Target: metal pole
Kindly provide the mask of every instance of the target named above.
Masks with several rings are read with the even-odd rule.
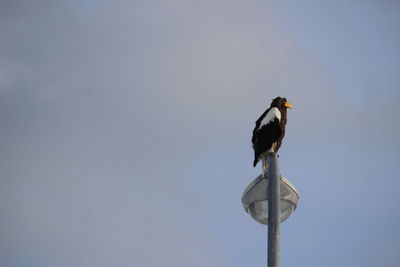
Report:
[[[267,178],[268,176],[268,188],[267,186],[268,194],[268,267],[280,267],[280,175],[277,157],[275,153],[270,153],[265,156],[268,163]]]

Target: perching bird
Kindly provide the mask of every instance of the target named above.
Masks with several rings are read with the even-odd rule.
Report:
[[[287,109],[293,107],[285,98],[277,97],[272,102],[270,106],[260,117],[256,122],[256,125],[253,131],[252,141],[252,145],[254,150],[254,157],[253,167],[255,167],[260,159],[262,160],[262,175],[264,178],[266,171],[267,167],[267,163],[264,157],[264,153],[276,153],[279,149],[282,143],[283,138],[285,134],[285,127],[287,120]]]

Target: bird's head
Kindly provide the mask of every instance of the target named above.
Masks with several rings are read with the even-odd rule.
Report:
[[[292,107],[292,105],[288,102],[286,98],[278,97],[274,98],[271,104],[271,107],[276,107],[280,110],[286,110],[287,108],[291,109]]]

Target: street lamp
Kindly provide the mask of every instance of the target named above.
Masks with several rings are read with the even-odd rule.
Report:
[[[245,190],[243,194],[242,201],[243,206],[247,213],[249,213],[253,219],[262,224],[267,225],[268,223],[268,195],[267,191],[268,177],[262,178],[262,175],[260,175],[249,184]],[[299,194],[297,190],[293,184],[284,177],[282,175],[280,178],[280,222],[286,221],[293,211],[296,209],[299,198]]]
[[[280,240],[280,223],[285,221],[296,208],[299,198],[299,194],[294,185],[285,178],[280,175],[277,156],[273,153],[270,153],[264,156],[266,161],[268,162],[268,168],[266,177],[258,176],[245,190],[242,197],[242,204],[247,213],[249,213],[253,219],[262,224],[267,225],[268,223],[268,267],[278,267],[279,265],[280,250],[279,246]]]

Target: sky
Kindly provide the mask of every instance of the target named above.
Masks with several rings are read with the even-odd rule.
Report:
[[[367,267],[378,266],[394,267],[400,265],[399,196],[400,122],[398,104],[400,97],[400,3],[396,1],[315,1],[256,1],[220,0],[207,1],[157,0],[137,1],[73,0],[65,1],[43,0],[0,0],[0,267],[109,267],[206,266],[213,267],[266,266],[267,227],[255,222],[244,210],[241,203],[242,191],[262,170],[252,167],[251,133],[256,120],[276,96],[286,97],[295,108],[289,110],[285,140],[279,152],[280,171],[299,189],[300,197],[297,209],[281,227],[281,266]]]

